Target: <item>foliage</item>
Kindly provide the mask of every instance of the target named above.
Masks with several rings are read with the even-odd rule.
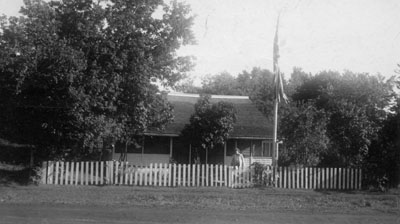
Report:
[[[230,74],[226,72],[222,72],[222,73],[212,76],[210,76],[203,80],[202,85],[202,93],[208,94],[227,95],[240,95],[240,93],[236,79]]]
[[[168,5],[159,0],[147,1],[143,0],[133,1],[113,0],[109,1],[75,0],[58,1],[25,0],[25,6],[21,9],[22,17],[1,18],[0,25],[0,120],[1,124],[0,136],[18,143],[36,145],[43,155],[56,156],[68,149],[76,155],[83,153],[89,153],[95,149],[105,149],[107,143],[132,140],[133,136],[144,131],[150,126],[162,127],[172,119],[171,108],[153,82],[155,80],[162,85],[173,86],[192,66],[190,58],[177,56],[175,52],[181,45],[194,43],[193,35],[190,29],[193,21],[188,6],[175,1]],[[160,9],[163,13],[162,18],[156,18],[153,14]]]
[[[190,78],[187,78],[176,84],[174,90],[178,92],[189,93],[196,94],[200,93],[202,88],[198,86],[195,86],[194,81],[194,80]]]
[[[250,71],[252,72],[244,71],[236,77],[226,72],[221,73],[213,76],[209,76],[202,84],[202,88],[198,90],[197,89],[198,93],[208,94],[229,95],[244,95],[249,97],[266,116],[272,119],[273,103],[273,74],[269,70],[265,70],[258,68],[254,68]]]
[[[327,117],[326,128],[326,134],[329,139],[329,149],[320,162],[325,165],[354,166],[361,166],[368,153],[372,141],[378,138],[378,134],[383,122],[387,116],[386,108],[390,106],[390,101],[393,97],[393,93],[391,89],[393,84],[393,80],[389,80],[385,81],[382,77],[365,74],[357,74],[349,72],[342,74],[330,71],[325,71],[314,76],[306,78],[293,94],[292,98],[296,103],[309,102],[314,102],[316,110],[325,111]]]
[[[256,186],[272,186],[276,183],[273,183],[273,174],[272,167],[268,165],[264,165],[260,163],[256,162],[254,162],[251,166],[254,172],[253,173],[253,184]]]
[[[400,180],[399,174],[400,174],[400,102],[400,98],[397,98],[396,106],[394,107],[392,112],[385,121],[382,128],[378,133],[379,137],[371,143],[370,149],[366,158],[366,162],[364,166],[368,177],[367,181],[371,186],[384,185],[380,187],[396,186]],[[386,185],[381,184],[381,180],[385,180]]]
[[[190,118],[190,123],[185,126],[181,133],[181,137],[191,144],[194,149],[211,150],[217,145],[225,142],[233,130],[233,126],[236,121],[236,112],[234,106],[229,103],[221,101],[217,103],[213,104],[210,101],[210,95],[203,95],[195,105],[195,111]]]
[[[292,164],[310,166],[315,166],[319,164],[323,155],[327,152],[329,144],[329,139],[327,135],[327,116],[325,111],[316,109],[313,103],[308,103],[297,105],[291,103],[289,110],[286,110],[286,114],[282,115],[280,126],[280,136],[284,141],[285,151],[280,154],[281,159],[279,163],[281,165],[288,165]]]

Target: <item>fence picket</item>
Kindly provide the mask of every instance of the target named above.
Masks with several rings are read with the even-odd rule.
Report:
[[[181,164],[178,164],[177,171],[178,174],[177,179],[177,186],[181,186],[181,170],[182,172],[181,168]]]
[[[66,185],[71,185],[73,184],[72,181],[73,183],[72,178],[73,170],[71,168],[71,162],[67,161],[69,162],[66,162],[66,172],[65,181]]]
[[[69,179],[70,173],[69,166],[69,162],[67,162],[69,161],[65,162],[65,182],[64,180],[65,185],[69,185]]]
[[[219,167],[219,186],[222,187],[223,185],[223,166],[222,165],[218,165]]]
[[[189,163],[187,166],[187,172],[186,176],[187,174],[186,179],[186,186],[189,187],[191,183],[190,177],[191,171],[191,166]]]
[[[353,171],[354,169],[353,168],[349,168],[349,189],[353,189]]]
[[[182,186],[186,186],[186,166],[187,165],[183,164],[182,169]]]
[[[209,186],[209,166],[210,165],[206,164],[206,186]]]
[[[173,164],[173,171],[171,175],[169,176],[172,176],[170,181],[172,181],[172,186],[175,187],[176,185],[176,164]]]
[[[161,186],[162,182],[162,171],[161,164],[158,164],[156,172],[156,174],[155,174],[157,178],[156,179],[157,185],[155,186]]]
[[[122,170],[121,176],[124,176],[124,184],[127,185],[128,185],[128,181],[129,177],[128,178],[129,174],[128,176],[129,172],[129,169],[128,162],[126,162],[125,161],[124,166]]]
[[[214,177],[214,186],[216,187],[220,186],[221,182],[220,184],[220,178],[221,180],[219,169],[219,165],[216,164],[214,167],[214,174],[215,172]]]
[[[169,173],[168,165],[166,164],[164,164],[163,167],[163,186],[167,186],[167,182]]]
[[[83,176],[82,181],[83,181],[82,185],[87,185],[88,183],[88,162],[83,162],[83,166],[82,164],[83,171],[82,174]]]
[[[65,181],[64,183],[64,177],[65,167],[64,167],[65,165],[63,161],[61,161],[60,164],[60,185],[64,185]]]
[[[191,178],[191,181],[192,185],[190,186],[195,186],[196,178],[195,179],[196,175],[195,177],[196,172],[195,174],[196,168],[195,164],[192,164],[192,174],[190,180]]]
[[[214,185],[214,167],[212,163],[210,166],[210,186],[213,187]]]
[[[99,162],[98,160],[96,163],[96,185],[100,184],[101,186],[103,183],[103,161]]]
[[[224,186],[227,187],[228,185],[227,170],[227,166],[225,165],[223,165],[224,171]]]
[[[152,186],[153,184],[153,165],[151,162],[149,165],[149,185]]]
[[[162,176],[163,172],[162,168],[162,164],[160,163],[158,167],[158,173],[157,171],[158,179],[158,186],[162,186]]]
[[[200,168],[200,164],[196,164],[196,180],[197,178],[196,182],[196,186],[199,187],[200,185],[200,176],[201,172]]]
[[[201,178],[200,176],[201,182],[201,186],[203,186],[204,188],[205,184],[205,165],[203,164],[199,165],[201,166]]]
[[[168,164],[168,171],[169,169],[168,176],[168,187],[171,187],[172,185],[172,180],[173,182],[172,177],[172,164]],[[175,174],[175,171],[174,172]]]
[[[55,164],[55,173],[54,184],[57,185],[58,183],[58,181],[59,177],[58,179],[59,175],[59,163],[58,160]]]
[[[79,177],[79,164],[80,166],[79,162],[73,162],[74,165],[75,163],[75,185],[79,184],[78,183]]]

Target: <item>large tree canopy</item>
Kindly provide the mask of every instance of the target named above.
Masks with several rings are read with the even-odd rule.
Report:
[[[25,6],[21,9],[22,17],[0,18],[0,118],[1,125],[0,136],[21,143],[36,145],[40,148],[55,152],[68,148],[80,149],[101,147],[104,140],[117,141],[115,140],[130,141],[134,135],[142,132],[149,126],[161,127],[172,118],[170,106],[162,97],[154,81],[162,85],[173,86],[193,66],[189,57],[177,57],[176,50],[182,45],[195,43],[190,29],[193,21],[188,6],[181,3],[164,4],[162,0],[114,0],[104,1],[82,0],[46,1],[40,0],[25,0]]]

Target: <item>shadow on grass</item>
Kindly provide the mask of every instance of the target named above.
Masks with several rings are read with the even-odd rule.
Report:
[[[30,180],[29,176],[30,172],[30,169],[26,169],[13,171],[5,170],[0,169],[0,186],[4,186],[21,185],[28,185],[30,184]]]

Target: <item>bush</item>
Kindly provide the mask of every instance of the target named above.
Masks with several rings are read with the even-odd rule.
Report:
[[[254,162],[251,166],[251,167],[254,171],[253,178],[253,182],[254,186],[272,186],[274,185],[273,180],[273,171],[271,166],[269,165],[264,165],[260,163],[256,162]]]

